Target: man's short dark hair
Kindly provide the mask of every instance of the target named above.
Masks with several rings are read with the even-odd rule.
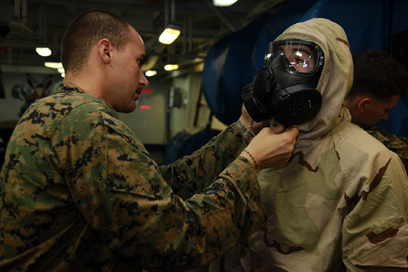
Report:
[[[354,72],[354,78],[353,85],[347,97],[352,97],[360,95],[370,95],[378,99],[387,100],[396,95],[404,95],[408,89],[408,72],[404,65],[400,63],[386,52],[378,49],[369,49],[358,52],[353,56]]]
[[[99,10],[91,10],[77,16],[70,24],[67,29],[62,40],[61,49],[61,61],[63,66],[66,71],[70,70],[76,73],[82,68],[88,57],[92,46],[102,39],[105,38],[109,40],[118,50],[122,49],[130,39],[130,33],[129,24],[121,18],[108,12]]]

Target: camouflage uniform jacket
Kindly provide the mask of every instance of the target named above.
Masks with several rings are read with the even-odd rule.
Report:
[[[381,142],[390,150],[396,153],[400,158],[407,172],[408,172],[408,139],[402,135],[397,134],[393,134],[386,130],[386,129],[375,127],[371,127],[367,132]]]
[[[326,19],[316,18],[289,27],[277,40],[297,39],[316,42],[324,52],[324,65],[317,87],[322,96],[322,106],[317,116],[308,122],[299,126],[299,135],[290,161],[282,167],[262,170],[258,174],[262,198],[268,213],[267,223],[249,237],[246,246],[241,245],[211,265],[212,271],[254,272],[285,271],[298,272],[311,271],[315,272],[332,271],[390,271],[394,268],[408,268],[408,179],[400,158],[361,128],[351,123],[351,114],[341,103],[352,85],[353,77],[352,57],[345,32],[339,25]]]
[[[158,166],[127,126],[117,118],[117,113],[105,101],[85,92],[71,83],[58,83],[53,95],[40,100],[29,108],[16,126],[7,149],[6,160],[0,176],[0,271],[140,271],[144,268],[150,271],[178,271],[180,267],[189,267],[203,265],[228,250],[250,234],[266,219],[264,206],[260,203],[258,182],[254,171],[249,161],[239,155],[246,144],[240,129],[234,123],[198,151],[167,166]]]

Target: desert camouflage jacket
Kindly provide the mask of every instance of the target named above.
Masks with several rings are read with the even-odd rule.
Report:
[[[381,142],[389,149],[397,154],[400,158],[407,172],[408,172],[408,139],[402,135],[397,134],[393,134],[383,128],[373,127],[366,131]]]
[[[259,184],[250,162],[238,155],[246,145],[241,130],[234,123],[198,151],[167,166],[158,166],[127,126],[117,118],[117,113],[106,102],[85,92],[71,83],[56,84],[55,94],[40,100],[29,108],[16,126],[7,149],[6,160],[0,176],[0,271],[140,271],[144,268],[150,271],[179,271],[181,267],[189,267],[202,265],[223,254],[251,233],[265,221],[265,209],[259,198]]]
[[[351,115],[341,103],[352,85],[353,77],[352,57],[345,32],[339,25],[326,19],[316,18],[290,26],[277,40],[296,39],[316,42],[324,52],[324,66],[317,87],[322,96],[323,103],[319,114],[310,121],[299,126],[299,135],[290,161],[282,167],[260,170],[258,176],[261,188],[262,200],[266,207],[268,214],[267,222],[249,238],[247,243],[235,248],[217,262],[211,264],[211,271],[252,272],[288,271],[292,272],[375,271],[391,271],[408,267],[408,179],[404,168],[398,156],[358,126],[350,123]]]

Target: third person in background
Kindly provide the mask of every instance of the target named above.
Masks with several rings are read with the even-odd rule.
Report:
[[[387,122],[391,108],[395,108],[401,96],[404,96],[408,90],[408,72],[403,64],[400,63],[386,52],[378,49],[369,49],[358,52],[353,56],[354,72],[354,78],[353,85],[345,100],[345,105],[349,110],[352,117],[352,122],[358,125],[380,141],[388,148],[399,155],[406,169],[408,169],[408,140],[405,136],[397,134],[393,134],[386,130],[375,126],[382,120]]]

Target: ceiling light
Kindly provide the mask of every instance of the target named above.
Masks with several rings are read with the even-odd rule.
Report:
[[[62,68],[57,68],[58,72],[61,74],[65,74],[65,72],[64,68],[60,67]]]
[[[224,7],[226,6],[230,6],[239,0],[213,0],[213,5],[216,6]]]
[[[46,57],[51,55],[52,53],[52,52],[49,48],[45,47],[38,47],[37,46],[36,51],[40,56]]]
[[[170,44],[180,35],[180,31],[178,27],[177,26],[168,24],[164,31],[162,33],[159,38],[159,41],[164,44]]]
[[[165,65],[164,69],[168,71],[175,70],[176,70],[180,67],[176,64],[169,64]]]
[[[157,74],[157,71],[153,70],[149,70],[145,72],[145,74],[148,78],[149,77],[153,76]]]
[[[61,62],[45,62],[44,65],[45,66],[47,67],[56,69],[61,68],[63,67]]]

